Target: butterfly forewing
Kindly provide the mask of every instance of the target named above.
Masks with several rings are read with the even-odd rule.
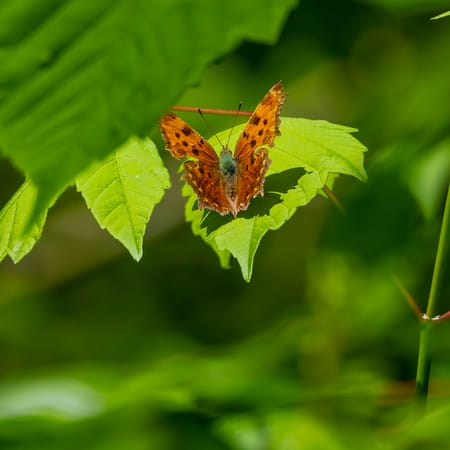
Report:
[[[279,114],[285,99],[285,94],[281,82],[277,82],[267,93],[258,105],[249,119],[244,129],[238,139],[234,155],[236,159],[247,159],[251,153],[259,147],[265,145],[272,146],[276,136],[280,135],[279,127],[280,121]]]
[[[163,137],[166,143],[166,148],[176,159],[180,159],[184,157],[193,157],[207,165],[218,164],[218,156],[210,144],[195,130],[179,117],[172,113],[165,114],[160,122],[160,126]]]

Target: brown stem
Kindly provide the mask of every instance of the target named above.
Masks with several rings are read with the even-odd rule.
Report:
[[[412,310],[420,320],[427,320],[430,318],[424,313],[423,313],[412,296],[411,295],[406,289],[400,281],[394,274],[393,278],[397,286],[409,305]]]
[[[324,184],[323,189],[327,195],[333,202],[339,210],[343,213],[345,213],[345,210],[341,203],[337,197],[330,188],[326,185],[325,186]]]
[[[251,116],[252,112],[243,111],[229,110],[223,109],[203,108],[184,106],[172,106],[172,108],[170,109],[181,111],[193,112],[198,113],[199,109],[204,113],[214,114],[229,115]]]

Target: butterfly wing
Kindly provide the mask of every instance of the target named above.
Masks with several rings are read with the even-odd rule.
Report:
[[[272,146],[276,136],[280,135],[279,126],[280,120],[279,115],[285,99],[285,94],[281,82],[278,82],[270,89],[258,105],[248,121],[237,142],[234,154],[237,165],[237,170],[239,175],[236,180],[236,190],[237,194],[236,203],[237,210],[246,210],[251,199],[258,195],[264,195],[263,187],[266,173],[272,161],[268,158],[268,149],[261,146]]]
[[[237,210],[246,210],[251,199],[258,195],[264,196],[263,186],[264,186],[265,175],[271,163],[271,161],[268,156],[268,150],[264,148],[259,148],[250,154],[249,158],[237,161],[237,171],[239,175],[236,182],[236,190],[237,194],[236,201],[236,206]]]
[[[225,181],[218,167],[204,164],[200,161],[189,160],[184,163],[184,173],[183,177],[188,184],[192,187],[198,198],[198,205],[199,209],[207,208],[215,211],[222,215],[232,212],[235,216],[235,212],[225,192]]]
[[[277,82],[267,93],[258,105],[249,119],[237,142],[234,156],[236,160],[246,160],[254,150],[264,145],[272,146],[276,136],[280,135],[279,126],[280,120],[279,115],[285,99],[285,93],[281,82]]]
[[[161,118],[160,125],[162,135],[166,143],[166,148],[176,159],[180,159],[184,157],[193,157],[207,165],[216,165],[219,159],[216,153],[210,144],[195,130],[184,121],[173,113],[168,113]]]
[[[222,215],[228,214],[231,210],[229,201],[225,193],[224,186],[224,179],[219,168],[219,158],[210,144],[196,131],[180,118],[172,113],[168,113],[161,119],[160,124],[162,135],[166,143],[166,148],[176,159],[180,159],[184,157],[192,157],[197,159],[184,162],[184,170],[183,179],[192,187],[198,198],[198,205],[199,209],[207,208],[215,211]]]

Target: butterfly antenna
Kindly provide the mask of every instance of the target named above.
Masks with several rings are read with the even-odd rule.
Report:
[[[210,131],[211,131],[212,135],[214,135],[221,146],[224,147],[223,143],[221,141],[218,137],[216,133],[213,129],[209,122],[207,121],[200,108],[197,109],[197,110],[200,115],[205,122]]]
[[[227,141],[226,146],[226,148],[228,148],[229,142],[234,128],[236,124],[236,122],[242,107],[242,102],[240,102],[235,115],[234,118],[234,120],[231,128],[230,131]]]

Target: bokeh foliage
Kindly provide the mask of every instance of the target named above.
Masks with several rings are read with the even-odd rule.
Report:
[[[449,329],[444,323],[433,333],[433,362],[429,415],[419,423],[410,415],[419,326],[390,277],[395,272],[422,306],[428,292],[449,169],[450,65],[450,27],[448,19],[428,20],[447,9],[444,1],[369,1],[321,2],[304,0],[289,16],[278,41],[273,47],[248,41],[207,69],[199,86],[187,92],[177,103],[234,109],[239,99],[253,105],[274,81],[282,78],[289,96],[284,115],[326,120],[360,129],[356,137],[368,147],[368,183],[339,179],[334,188],[345,208],[345,215],[322,197],[300,210],[280,232],[270,233],[260,248],[251,285],[242,282],[238,268],[221,271],[213,254],[192,234],[183,220],[183,205],[174,164],[172,178],[175,185],[162,205],[156,206],[142,261],[137,265],[119,245],[99,231],[76,192],[67,192],[50,213],[43,239],[18,267],[4,261],[0,268],[0,448],[15,449],[182,449],[275,449],[446,448],[449,440]],[[5,160],[0,161],[1,200],[5,202],[22,182]],[[448,309],[450,271],[447,267],[441,292],[442,312]],[[230,126],[229,117],[210,119],[217,130]],[[195,117],[185,116],[199,131],[204,127]]]

